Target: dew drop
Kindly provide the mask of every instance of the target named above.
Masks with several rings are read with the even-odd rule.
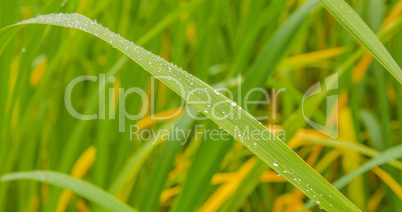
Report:
[[[59,5],[62,7],[64,7],[68,1],[69,0],[65,0]]]
[[[274,161],[273,164],[276,168],[279,164],[278,161]]]
[[[232,102],[231,105],[233,106],[237,106],[237,103],[236,102]]]

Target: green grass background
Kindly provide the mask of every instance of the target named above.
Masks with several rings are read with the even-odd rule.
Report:
[[[301,120],[297,119],[301,96],[309,87],[335,72],[342,72],[338,93],[344,101],[341,110],[341,136],[338,140],[320,139],[313,133],[302,138],[305,143],[293,149],[329,181],[333,182],[359,168],[378,153],[401,144],[402,100],[402,86],[377,62],[366,62],[368,69],[360,81],[353,79],[367,53],[320,4],[301,1],[226,0],[222,1],[197,0],[193,1],[91,1],[10,1],[0,0],[0,28],[40,14],[63,12],[83,14],[115,32],[186,70],[210,85],[222,83],[231,88],[236,86],[228,83],[240,74],[245,78],[241,88],[245,90],[255,87],[287,89],[278,103],[277,119],[264,120],[264,124],[282,125],[287,134],[286,142],[291,142],[301,128],[310,128]],[[86,170],[77,163],[80,156],[91,146],[96,148],[95,159],[81,178],[107,191],[129,205],[141,211],[193,211],[211,205],[210,198],[231,181],[239,181],[217,207],[224,211],[296,211],[310,200],[297,192],[297,188],[286,182],[261,181],[259,177],[269,169],[258,158],[243,177],[240,172],[254,156],[250,151],[234,142],[198,142],[194,137],[185,145],[167,142],[151,145],[146,141],[129,141],[129,133],[119,133],[117,120],[78,121],[66,111],[63,98],[66,85],[76,77],[82,75],[114,74],[121,88],[137,87],[149,90],[150,75],[139,66],[105,43],[80,31],[46,26],[25,27],[3,49],[0,56],[0,126],[1,132],[0,155],[0,175],[15,171],[52,170],[72,175],[75,169]],[[377,170],[363,173],[343,187],[340,191],[363,211],[402,211],[400,191],[401,168],[399,160],[379,167],[389,175]],[[61,204],[61,189],[29,181],[0,183],[0,211],[55,211]],[[397,13],[392,25],[381,28],[388,17],[401,6],[400,1],[362,0],[348,2],[374,31],[379,33],[381,39],[398,64],[402,64],[401,12]],[[74,106],[89,113],[97,112],[97,83],[76,87],[74,94]],[[156,100],[156,111],[161,112],[179,107],[180,97],[161,83],[157,85],[159,90]],[[66,207],[66,211],[104,211],[101,207],[74,195]],[[168,128],[172,123],[187,130],[194,126],[184,117],[150,125],[146,128],[159,129]],[[316,122],[325,122],[324,114],[326,105],[312,105],[308,109]],[[129,98],[125,104],[129,112],[136,115],[142,108],[138,98]],[[220,173],[235,173],[225,184],[210,183],[212,178]],[[267,114],[272,117],[269,108],[261,106],[252,109],[251,114]],[[341,53],[326,57],[321,55],[338,47],[344,48]],[[310,62],[309,52],[322,51],[319,58]],[[218,128],[212,121],[199,122],[209,129]],[[161,199],[161,194],[174,193],[167,199]],[[343,146],[350,143],[355,149]],[[137,121],[126,121],[127,126]],[[296,60],[294,56],[301,56],[302,60]]]

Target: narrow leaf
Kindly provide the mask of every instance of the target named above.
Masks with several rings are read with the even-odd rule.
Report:
[[[167,62],[161,58],[110,31],[84,16],[77,14],[51,14],[49,15],[44,15],[24,21],[9,27],[18,26],[24,24],[41,24],[54,25],[78,29],[90,33],[107,42],[115,48],[119,50],[152,74],[158,77],[161,81],[204,114],[228,132],[236,139],[240,141],[251,151],[309,197],[326,210],[335,211],[360,211],[359,209],[316,172],[285,144],[253,117],[234,102],[224,96],[207,84],[178,67],[173,64]],[[250,130],[253,130],[253,137],[250,136]],[[209,111],[211,104],[214,110]],[[199,102],[208,102],[206,105]],[[227,118],[222,114],[228,114]],[[0,30],[1,35],[4,30]],[[332,198],[328,198],[330,194]]]
[[[402,71],[396,62],[385,47],[380,41],[375,34],[370,28],[353,9],[350,5],[349,5],[343,0],[320,0],[324,7],[336,18],[338,22],[368,50],[390,73],[392,75],[402,84]]]
[[[1,181],[27,180],[34,180],[51,184],[62,188],[69,189],[73,191],[79,195],[100,205],[112,211],[121,212],[130,212],[135,211],[128,206],[120,202],[114,197],[108,193],[97,187],[89,183],[76,179],[64,174],[51,171],[34,171],[30,172],[18,172],[9,174],[2,176]]]

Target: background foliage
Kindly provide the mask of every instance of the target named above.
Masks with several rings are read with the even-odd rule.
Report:
[[[271,107],[260,106],[253,109],[252,114],[268,114],[270,118],[264,121],[264,125],[275,124],[286,129],[286,143],[319,173],[339,187],[341,192],[363,211],[401,211],[402,190],[400,184],[402,163],[391,159],[400,157],[402,110],[402,86],[336,22],[332,16],[318,4],[295,0],[283,1],[211,1],[207,0],[183,1],[73,1],[2,1],[0,3],[0,28],[37,15],[58,12],[79,13],[96,20],[115,32],[186,70],[211,85],[223,85],[233,88],[237,85],[232,83],[240,73],[244,80],[241,88],[263,87],[268,90],[285,87],[288,91],[281,94],[274,120]],[[46,26],[25,27],[2,50],[0,58],[0,115],[1,121],[0,175],[16,171],[53,170],[87,181],[107,191],[121,201],[141,211],[166,210],[184,211],[199,210],[209,211],[220,210],[299,211],[310,201],[296,188],[269,168],[238,142],[197,142],[194,135],[184,146],[178,142],[159,142],[152,146],[150,141],[130,141],[129,133],[119,133],[117,120],[78,121],[66,111],[63,98],[66,86],[74,78],[81,75],[107,73],[117,77],[115,84],[107,84],[107,88],[120,87],[127,89],[134,86],[149,91],[150,75],[139,66],[105,43],[80,31]],[[103,211],[103,208],[69,192],[44,184],[25,181],[0,183],[0,210],[11,211]],[[333,140],[309,128],[300,117],[300,100],[306,89],[336,72],[342,73],[339,86],[339,139]],[[402,64],[401,1],[362,0],[348,2],[378,35],[398,64]],[[97,84],[88,83],[77,88],[73,94],[75,107],[88,113],[97,112]],[[157,88],[156,108],[158,113],[167,115],[180,105],[180,97],[161,83]],[[183,129],[193,128],[185,115],[172,120],[156,122],[147,118],[136,121],[127,121],[127,125],[136,124],[149,129],[168,129],[172,123]],[[307,109],[317,122],[324,123],[326,105],[311,103]],[[127,98],[126,107],[130,113],[135,114],[142,110],[139,98]],[[199,122],[210,129],[218,128],[212,121]],[[382,152],[393,147],[390,151],[378,156]],[[119,113],[107,108],[110,113]],[[5,42],[1,36],[2,47]]]

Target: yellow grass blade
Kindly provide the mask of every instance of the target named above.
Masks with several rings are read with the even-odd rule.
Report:
[[[209,198],[199,211],[202,211],[208,212],[217,211],[225,202],[236,190],[236,189],[248,172],[251,169],[255,162],[255,158],[250,158],[247,162],[243,164],[241,168],[237,171],[235,176],[232,177],[230,181],[220,186]]]
[[[183,109],[175,108],[173,109],[171,109],[164,111],[158,113],[153,115],[153,118],[151,115],[146,116],[137,122],[136,125],[141,129],[147,128],[148,127],[154,124],[162,121],[166,121],[167,120],[161,118],[165,117],[173,116],[175,118],[176,118],[183,114]],[[159,117],[162,119],[155,119],[154,117]]]
[[[357,139],[355,133],[351,112],[348,107],[340,108],[339,121],[340,125],[339,126],[339,135],[341,139],[344,139],[349,142],[356,143]],[[357,205],[361,208],[365,205],[365,201],[363,196],[354,191],[364,191],[363,179],[362,176],[358,176],[347,186],[348,194],[351,200]],[[361,161],[360,156],[357,152],[350,150],[345,149],[343,152],[343,158],[342,162],[345,173],[351,173],[361,165]]]
[[[402,200],[402,188],[396,180],[390,175],[379,167],[375,167],[371,170],[379,177],[380,177],[383,182],[387,184],[392,191]]]
[[[281,70],[293,69],[300,68],[320,62],[336,57],[346,52],[348,48],[342,47],[336,47],[338,48],[328,49],[322,50],[308,53],[291,57],[284,59],[282,63],[279,65],[278,69]]]
[[[75,164],[72,170],[71,175],[73,177],[77,179],[81,179],[87,172],[92,165],[95,159],[96,150],[94,146],[90,146],[80,157]],[[65,211],[67,206],[73,195],[73,192],[68,190],[64,190],[59,199],[59,203],[57,208],[57,212],[61,212]]]
[[[310,166],[314,166],[315,163],[319,157],[323,149],[324,148],[320,145],[315,145],[317,146],[314,146],[312,151],[306,161]]]
[[[304,204],[303,199],[304,195],[298,190],[296,189],[291,193],[282,195],[276,198],[274,202],[274,212],[290,212],[299,211],[303,208]]]
[[[353,73],[353,82],[356,84],[360,83],[364,75],[367,71],[371,64],[374,58],[373,57],[370,53],[366,53],[356,66]],[[400,15],[402,12],[402,1],[399,1],[397,4],[389,14],[387,18],[385,20],[381,28],[384,29],[392,25],[396,19],[400,17]]]
[[[47,67],[47,60],[44,58],[40,58],[40,62],[38,64],[31,73],[30,82],[31,86],[33,87],[37,87],[40,82]]]
[[[326,154],[323,158],[322,157],[318,163],[317,163],[315,167],[314,167],[316,171],[320,173],[322,172],[328,167],[337,159],[340,157],[341,153],[342,152],[338,149],[334,149],[327,153]]]
[[[281,176],[278,176],[276,172],[272,171],[268,171],[264,172],[261,176],[261,182],[286,182],[286,179]]]
[[[160,202],[163,203],[170,199],[171,198],[176,195],[180,192],[180,187],[176,186],[177,187],[173,187],[169,189],[163,191],[160,198]]]
[[[377,209],[379,205],[379,204],[385,195],[386,192],[384,188],[383,187],[379,187],[376,192],[372,195],[368,202],[368,206],[367,207],[368,211],[373,212],[378,211]]]

